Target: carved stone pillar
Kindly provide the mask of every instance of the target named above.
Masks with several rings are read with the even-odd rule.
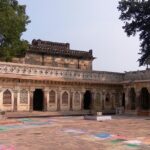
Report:
[[[148,89],[147,87],[149,94],[149,116],[150,114],[150,86],[148,84]]]
[[[105,110],[105,105],[106,93],[104,90],[102,93],[102,110]]]
[[[119,92],[118,95],[119,107],[122,107],[123,105],[123,93],[121,92]]]
[[[17,111],[18,99],[18,91],[19,93],[18,89],[14,89],[16,90],[13,90],[14,94],[14,98],[13,111],[16,112]]]
[[[74,91],[72,89],[70,92],[70,111],[74,110],[73,109],[73,95]]]
[[[102,101],[103,99],[102,92],[100,92],[100,96],[99,101],[100,104],[99,111],[102,111]]]
[[[81,110],[84,110],[84,96],[85,92],[82,91],[81,94]]]
[[[29,111],[32,112],[33,110],[33,100],[34,90],[30,90],[29,94],[30,92],[30,96],[29,107]]]
[[[91,100],[90,110],[94,111],[95,109],[95,94],[92,90],[91,95],[92,99],[91,97],[92,102]]]
[[[140,89],[136,89],[135,93],[136,91],[136,109],[137,111],[141,109],[141,105],[140,98],[141,90]]]
[[[125,109],[129,110],[130,108],[129,95],[129,90],[128,87],[125,91]]]
[[[44,105],[44,111],[47,111],[48,109],[48,93],[49,91],[45,89],[44,92],[44,102],[43,100],[44,104],[43,107]]]
[[[60,87],[57,91],[57,111],[60,111],[60,99],[61,93],[61,89]]]
[[[113,111],[115,108],[115,93],[111,93],[110,97],[111,95],[111,97],[112,107],[111,105]]]

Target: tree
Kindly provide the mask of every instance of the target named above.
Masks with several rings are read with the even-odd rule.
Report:
[[[25,5],[19,5],[18,1],[16,0],[0,0],[0,59],[2,60],[9,61],[13,58],[11,57],[18,57],[23,55],[28,46],[28,42],[25,40],[21,39],[22,33],[26,31],[26,26],[30,21],[28,16],[27,16],[25,11],[26,7]]]
[[[121,14],[119,19],[123,21],[125,24],[123,27],[124,31],[126,32],[127,36],[131,36],[131,35],[135,36],[137,32],[138,34],[139,32],[140,46],[140,50],[139,54],[142,56],[137,60],[139,61],[139,65],[141,66],[146,64],[150,58],[150,0],[120,0],[119,2],[118,9],[121,13]]]

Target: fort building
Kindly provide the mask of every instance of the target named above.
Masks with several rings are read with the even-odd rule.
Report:
[[[91,50],[86,51],[76,50],[72,50],[69,43],[61,43],[38,40],[33,40],[32,43],[26,53],[25,57],[20,59],[19,58],[13,59],[13,63],[4,62],[0,62],[0,109],[6,111],[70,111],[74,111],[78,112],[91,111],[107,113],[115,113],[117,108],[123,108],[126,114],[145,115],[150,115],[150,70],[148,69],[141,71],[137,71],[121,73],[98,71],[94,71],[92,68],[92,63],[95,58],[94,57]]]

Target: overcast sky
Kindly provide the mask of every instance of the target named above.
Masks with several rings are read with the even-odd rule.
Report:
[[[83,50],[88,51],[89,49],[93,49],[93,54],[96,58],[93,64],[93,70],[121,72],[145,69],[145,67],[138,67],[138,63],[137,61],[140,55],[138,55],[139,49],[139,42],[138,37],[127,37],[122,28],[123,23],[119,19],[119,13],[117,9],[118,0],[19,0],[20,4],[24,4],[27,6],[26,10],[27,14],[30,18],[31,22],[27,27],[27,31],[23,34],[23,38],[31,42],[33,38],[34,39],[39,39],[48,41],[61,42],[66,42],[70,43],[72,49]]]

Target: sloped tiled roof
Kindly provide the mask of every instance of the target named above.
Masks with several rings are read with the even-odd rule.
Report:
[[[87,51],[71,50],[70,48],[70,44],[68,43],[62,43],[46,41],[37,40],[33,40],[32,43],[29,48],[28,53],[35,53],[48,55],[57,56],[68,57],[82,59],[86,59],[90,60],[94,59],[93,55],[92,54],[92,50]]]

